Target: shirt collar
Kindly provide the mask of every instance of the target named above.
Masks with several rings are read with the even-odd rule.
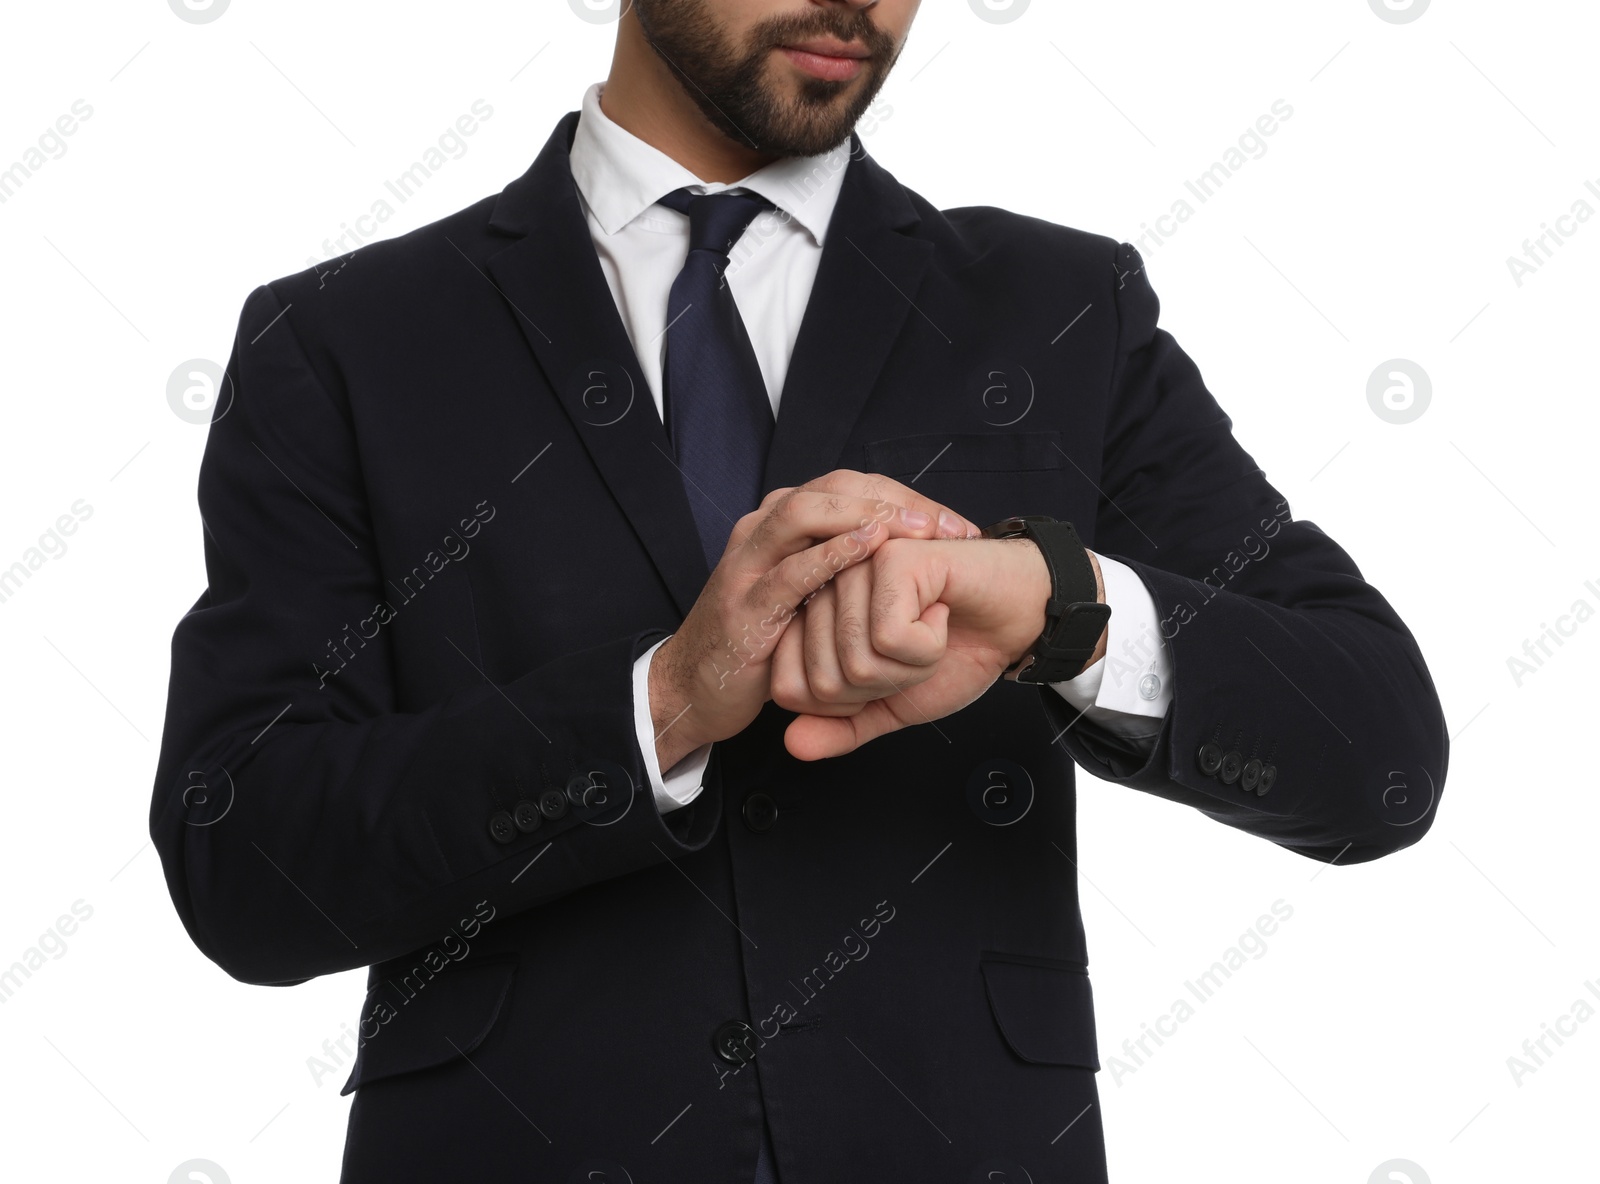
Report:
[[[623,129],[601,110],[599,99],[603,83],[594,83],[586,91],[569,155],[571,173],[586,203],[608,237],[627,226],[669,192],[688,186],[696,192],[714,192],[742,188],[760,194],[809,232],[817,245],[821,247],[851,154],[848,139],[826,154],[779,159],[732,184],[704,182],[669,156]]]

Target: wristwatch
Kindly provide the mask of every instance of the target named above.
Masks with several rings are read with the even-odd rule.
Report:
[[[1092,656],[1111,614],[1111,606],[1098,601],[1094,568],[1073,524],[1042,515],[1010,517],[983,529],[981,537],[995,539],[1029,537],[1042,553],[1051,576],[1051,595],[1046,607],[1045,630],[1026,652],[1004,672],[1005,679],[1034,684],[1068,681],[1082,672]]]

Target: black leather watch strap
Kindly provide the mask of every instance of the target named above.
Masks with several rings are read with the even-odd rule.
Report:
[[[1032,538],[1044,558],[1051,577],[1051,597],[1047,604],[1045,630],[1027,652],[1005,672],[1005,678],[1028,683],[1064,682],[1080,674],[1092,656],[1111,613],[1110,606],[1099,602],[1093,566],[1073,524],[1039,514],[1007,518],[984,529],[983,538]]]

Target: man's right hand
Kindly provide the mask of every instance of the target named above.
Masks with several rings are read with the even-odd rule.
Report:
[[[980,533],[980,528],[936,502],[885,476],[837,469],[802,486],[776,489],[766,496],[759,507],[736,522],[723,555],[682,626],[653,654],[648,676],[650,706],[660,768],[667,770],[700,745],[732,737],[749,724],[770,697],[770,666],[777,641],[804,601],[840,571],[869,557],[888,538],[970,537]]]

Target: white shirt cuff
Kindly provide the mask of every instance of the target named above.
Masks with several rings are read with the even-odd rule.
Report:
[[[1048,684],[1068,702],[1084,711],[1088,719],[1128,739],[1154,739],[1175,693],[1170,650],[1160,633],[1158,612],[1151,593],[1137,573],[1130,566],[1096,553],[1105,587],[1105,600],[1113,609],[1108,623],[1107,654],[1073,679]]]
[[[633,664],[632,688],[636,733],[657,808],[663,814],[687,805],[702,791],[704,771],[708,763],[712,746],[706,743],[685,756],[664,775],[659,766],[648,694],[648,673],[655,650],[668,639],[664,639],[647,649]]]

